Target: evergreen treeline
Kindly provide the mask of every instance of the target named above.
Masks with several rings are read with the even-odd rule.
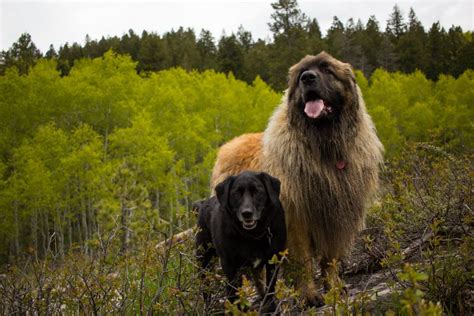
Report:
[[[84,253],[92,254],[107,242],[119,242],[123,253],[135,248],[137,240],[152,231],[166,235],[180,227],[188,227],[192,221],[188,209],[192,202],[209,195],[209,176],[218,146],[233,137],[245,132],[262,131],[281,97],[258,77],[251,85],[229,76],[211,71],[191,72],[178,68],[158,72],[146,77],[137,74],[137,64],[129,57],[107,52],[102,58],[77,60],[68,76],[61,76],[55,60],[42,59],[25,75],[10,67],[0,79],[0,260],[5,261],[10,257],[30,253],[41,257],[49,251],[62,257],[69,249],[77,249]],[[396,157],[407,143],[427,142],[447,148],[452,152],[466,153],[473,147],[473,128],[474,71],[467,71],[456,79],[445,75],[435,82],[428,80],[420,71],[412,74],[391,73],[380,69],[375,71],[368,82],[361,72],[357,72],[357,79],[387,151],[387,158]]]
[[[187,70],[201,70],[212,69],[225,73],[232,72],[236,78],[251,83],[258,75],[279,92],[286,87],[286,76],[288,68],[306,54],[315,54],[324,49],[337,58],[348,62],[368,76],[377,68],[408,73],[420,69],[429,79],[437,80],[440,74],[448,74],[457,77],[467,69],[474,69],[474,47],[473,32],[454,25],[446,31],[437,21],[427,30],[420,22],[412,8],[406,18],[396,5],[388,19],[386,29],[382,30],[375,16],[371,16],[365,24],[358,20],[349,19],[345,24],[335,16],[326,36],[322,36],[317,20],[309,17],[300,10],[296,0],[279,0],[271,5],[274,9],[269,26],[274,37],[269,41],[253,38],[251,33],[240,27],[236,33],[221,36],[217,41],[208,30],[203,30],[197,35],[194,30],[181,28],[167,32],[161,35],[144,31],[140,36],[132,30],[120,37],[112,37],[93,40],[87,35],[84,45],[67,43],[56,51],[53,46],[43,55],[36,47],[28,34],[23,34],[10,50],[1,53],[0,73],[10,66],[17,66],[21,73],[26,73],[31,65],[41,58],[57,59],[57,66],[62,75],[67,75],[77,60],[84,58],[98,58],[111,49],[120,54],[127,54],[138,63],[137,72],[157,71],[179,66]]]

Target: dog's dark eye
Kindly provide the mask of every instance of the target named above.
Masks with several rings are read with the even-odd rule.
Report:
[[[256,192],[256,188],[254,186],[250,186],[249,185],[248,190],[252,195]]]
[[[322,67],[321,70],[323,73],[328,74],[332,74],[332,71],[327,67],[329,66],[324,66],[326,67]]]
[[[232,198],[239,199],[241,196],[243,191],[240,187],[239,189],[233,190],[231,193]]]
[[[308,70],[309,69],[304,68],[299,72],[298,77],[297,79],[299,83],[301,76],[304,72]]]

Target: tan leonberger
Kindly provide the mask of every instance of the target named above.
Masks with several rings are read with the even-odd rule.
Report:
[[[333,286],[337,279],[337,270],[334,263],[348,252],[364,222],[365,211],[372,201],[377,190],[379,170],[383,159],[383,147],[377,136],[373,122],[367,112],[363,98],[350,65],[334,58],[324,51],[316,56],[306,56],[289,70],[289,86],[283,99],[271,118],[264,133],[246,134],[232,140],[220,148],[211,181],[212,188],[230,175],[235,175],[245,170],[264,171],[281,180],[281,198],[286,214],[288,234],[288,247],[292,262],[303,268],[298,278],[298,285],[308,304],[319,305],[323,302],[314,281],[315,271],[313,259],[319,260],[325,286]]]

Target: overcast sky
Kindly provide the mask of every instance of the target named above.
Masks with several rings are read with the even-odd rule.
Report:
[[[210,30],[217,40],[224,31],[228,34],[237,30],[240,25],[253,34],[254,39],[261,38],[266,39],[271,37],[267,24],[270,20],[272,10],[270,3],[276,0],[225,0],[201,1],[189,0],[167,1],[130,1],[108,0],[104,1],[36,0],[0,0],[0,50],[6,50],[17,40],[21,33],[28,32],[39,49],[44,53],[52,43],[56,49],[67,42],[83,44],[87,33],[93,39],[99,39],[103,36],[120,36],[132,29],[139,34],[144,30],[161,34],[172,29],[176,29],[181,26],[193,28],[198,35],[202,28]],[[406,17],[412,6],[426,29],[430,27],[432,23],[438,21],[447,29],[452,25],[459,25],[465,30],[473,30],[473,0],[434,0],[398,1],[386,0],[374,1],[322,0],[305,1],[299,0],[302,11],[312,18],[316,17],[324,34],[328,29],[335,15],[345,23],[348,18],[361,19],[364,25],[370,15],[375,15],[380,24],[381,29],[385,30],[386,22],[396,2]]]

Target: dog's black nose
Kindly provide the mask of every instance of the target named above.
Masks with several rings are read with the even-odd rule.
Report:
[[[303,84],[307,85],[311,84],[316,81],[317,77],[317,75],[314,71],[308,70],[301,74],[300,80]]]
[[[253,214],[252,210],[248,209],[243,209],[245,210],[242,210],[241,214],[244,219],[248,219],[252,218]]]

